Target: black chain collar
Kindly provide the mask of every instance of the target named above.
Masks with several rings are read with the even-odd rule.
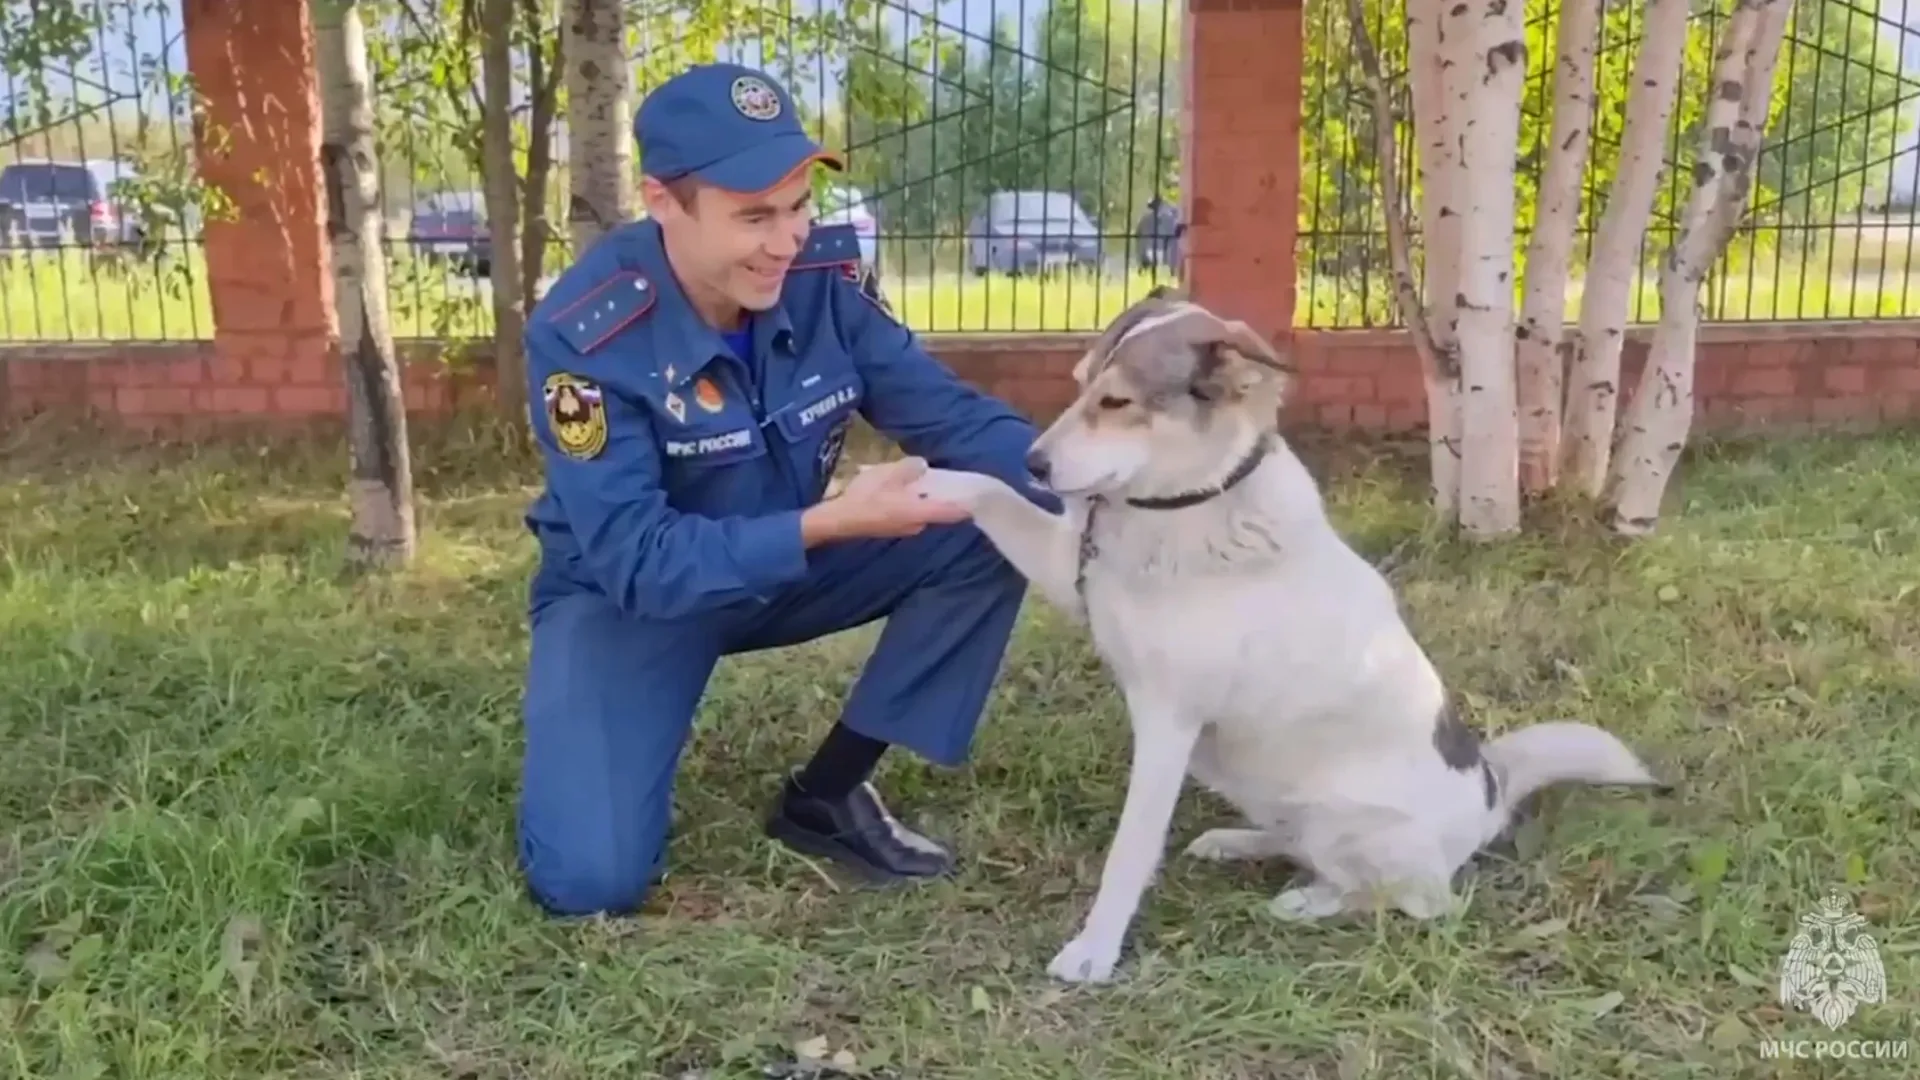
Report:
[[[1248,453],[1219,484],[1174,495],[1125,499],[1126,504],[1139,509],[1170,510],[1187,508],[1205,503],[1226,493],[1249,477],[1272,451],[1271,440],[1263,436]],[[1079,540],[1075,587],[1083,602],[1087,568],[1099,552],[1092,536],[1097,512],[1107,502],[1103,497],[1095,496],[1089,500],[1087,516]]]

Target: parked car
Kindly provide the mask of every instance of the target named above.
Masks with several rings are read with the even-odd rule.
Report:
[[[830,186],[824,192],[820,200],[821,211],[815,220],[818,225],[851,224],[858,235],[863,264],[873,273],[879,274],[878,239],[878,224],[867,196],[861,189],[848,186]]]
[[[143,230],[136,213],[123,206],[114,185],[137,178],[132,164],[114,159],[59,160],[25,159],[0,167],[0,246],[116,246],[139,243]]]
[[[1050,191],[1001,191],[989,195],[985,208],[974,216],[968,226],[969,266],[976,276],[991,272],[1021,274],[1045,272],[1077,266],[1098,268],[1102,257],[1099,231],[1069,192]]]
[[[481,191],[444,191],[430,194],[417,200],[412,209],[408,240],[417,255],[454,262],[462,271],[483,276],[490,273],[490,237],[487,220],[485,194]]]

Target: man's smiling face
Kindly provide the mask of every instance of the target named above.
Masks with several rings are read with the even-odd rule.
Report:
[[[774,188],[757,194],[742,195],[695,182],[663,183],[649,176],[642,184],[649,215],[659,222],[673,267],[683,286],[701,309],[736,307],[750,312],[770,309],[777,303],[786,274],[810,234],[813,217],[810,168],[803,168]]]

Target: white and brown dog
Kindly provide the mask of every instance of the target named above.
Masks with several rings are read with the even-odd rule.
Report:
[[[1643,762],[1614,736],[1587,724],[1545,723],[1510,732],[1483,745],[1457,714],[1443,680],[1404,623],[1391,586],[1330,525],[1317,484],[1276,429],[1290,367],[1258,333],[1174,295],[1158,292],[1120,315],[1075,368],[1079,399],[1035,442],[1029,465],[1066,503],[1065,515],[1051,515],[989,476],[935,469],[916,482],[922,494],[967,506],[979,528],[1051,604],[1084,622],[1125,697],[1134,751],[1123,809],[1085,925],[1048,966],[1054,977],[1075,982],[1110,979],[1141,897],[1160,863],[1178,797],[1189,774],[1236,805],[1251,827],[1209,830],[1186,849],[1190,856],[1217,860],[1283,857],[1311,871],[1311,882],[1278,894],[1269,907],[1282,918],[1315,919],[1384,902],[1422,920],[1454,907],[1453,876],[1479,848],[1502,832],[1518,800],[1554,781],[1657,786]]]

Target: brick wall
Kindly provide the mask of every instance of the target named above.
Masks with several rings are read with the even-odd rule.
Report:
[[[125,346],[48,346],[0,350],[1,397],[18,416],[50,412],[91,415],[119,424],[148,428],[198,427],[236,421],[279,423],[337,419],[344,410],[345,388],[335,359],[308,354],[235,356],[210,343]],[[1920,323],[1717,325],[1702,329],[1696,379],[1699,429],[1725,432],[1808,426],[1853,428],[1920,420]],[[1300,332],[1294,335],[1293,351],[1302,374],[1286,418],[1291,428],[1409,434],[1425,426],[1425,400],[1418,362],[1404,334],[1393,331]],[[1071,370],[1089,338],[1066,334],[999,337],[952,336],[928,338],[931,350],[963,377],[1045,422],[1074,399]],[[415,342],[405,349],[407,402],[414,415],[429,416],[487,402],[488,371],[469,345],[459,348],[455,364],[442,363],[447,347]],[[1628,397],[1644,357],[1648,331],[1631,333],[1626,355]]]

